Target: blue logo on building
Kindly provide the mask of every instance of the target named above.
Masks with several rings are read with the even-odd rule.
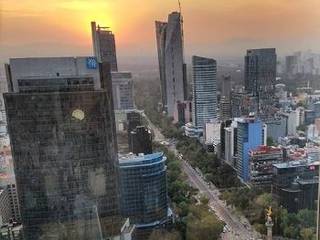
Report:
[[[86,60],[86,64],[88,69],[97,69],[97,64],[98,66],[97,59],[94,57],[88,57]]]

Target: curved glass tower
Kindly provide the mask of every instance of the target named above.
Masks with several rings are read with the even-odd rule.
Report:
[[[138,156],[132,155],[126,156],[119,159],[121,191],[121,209],[123,216],[129,217],[131,222],[135,224],[137,228],[153,227],[166,221],[168,213],[168,205],[166,179],[166,158],[162,152]]]

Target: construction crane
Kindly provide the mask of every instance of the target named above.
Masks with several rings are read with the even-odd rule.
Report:
[[[180,15],[181,13],[181,4],[180,0],[178,0],[179,9]]]

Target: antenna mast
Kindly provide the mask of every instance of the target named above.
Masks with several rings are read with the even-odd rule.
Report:
[[[181,4],[180,0],[178,0],[179,9],[180,15],[181,13]]]

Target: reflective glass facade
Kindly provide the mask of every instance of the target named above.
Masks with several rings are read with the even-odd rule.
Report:
[[[17,87],[4,95],[8,121],[8,128],[11,141],[15,172],[23,225],[26,239],[98,239],[112,235],[118,230],[117,224],[119,212],[117,162],[114,116],[111,90],[106,90],[111,81],[109,64],[101,64],[100,69],[92,70],[87,69],[85,62],[70,58],[52,59],[48,58],[43,60],[36,59],[12,60],[10,66],[12,73],[18,72],[21,76],[8,79]],[[67,73],[73,68],[77,68],[75,72],[87,71],[92,73],[89,78],[99,73],[102,88],[93,84],[93,79],[85,82],[83,76],[73,75],[72,79],[80,78],[70,83],[70,87],[58,88],[71,76]],[[26,84],[20,85],[19,79],[26,79],[29,87],[25,92]],[[39,68],[38,64],[48,65],[52,72],[47,68]],[[20,67],[25,64],[30,66],[24,70]],[[37,92],[39,84],[43,86],[42,90]],[[33,87],[33,76],[36,80]],[[38,73],[36,69],[43,69]],[[45,78],[47,74],[49,79]],[[47,81],[38,81],[42,79]]]
[[[166,220],[168,212],[167,185],[166,184],[166,158],[163,153],[155,153],[142,156],[135,156],[120,158],[119,162],[120,168],[121,198],[122,196],[121,205],[121,209],[124,216],[130,217],[131,222],[137,224],[137,227],[141,227],[151,225],[156,225]]]
[[[216,61],[213,59],[205,58],[203,57],[193,56],[192,60],[193,68],[193,83],[194,81],[193,90],[194,103],[193,106],[193,122],[195,126],[199,128],[203,128],[207,122],[217,117],[217,82],[216,78],[217,68]]]

